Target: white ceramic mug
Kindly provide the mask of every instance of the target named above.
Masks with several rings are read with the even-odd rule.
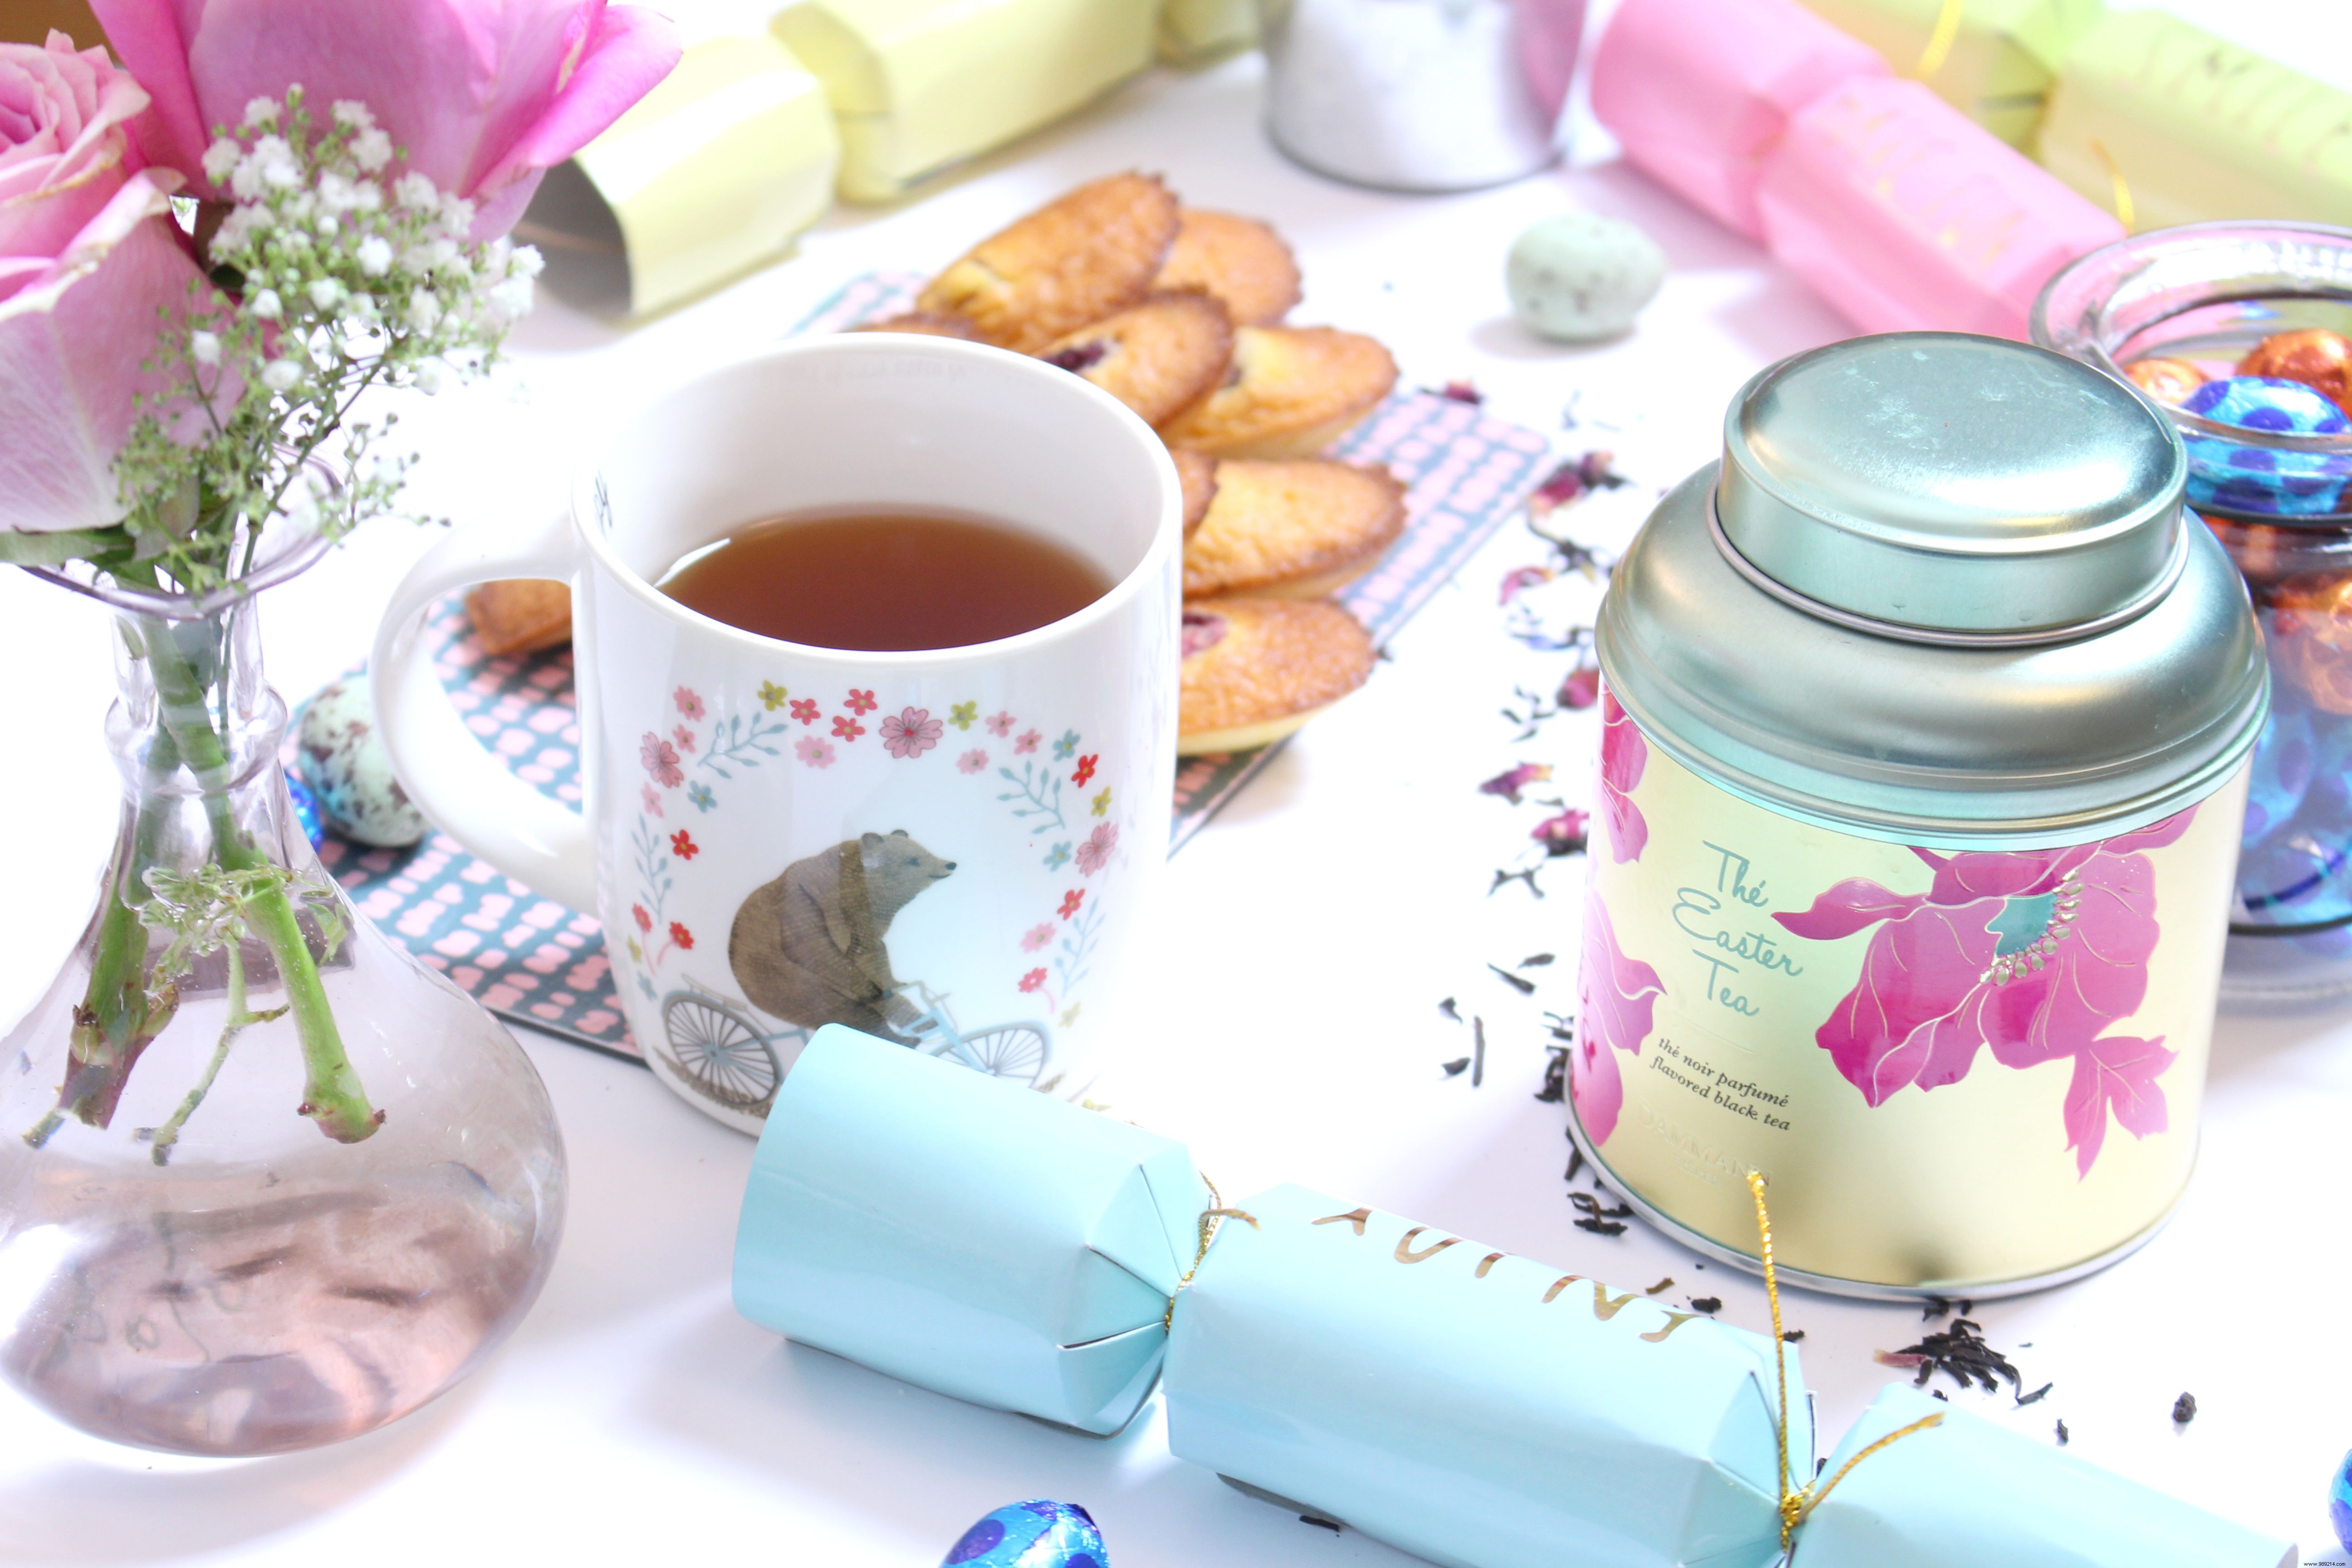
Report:
[[[716,369],[658,396],[606,441],[574,483],[568,516],[520,541],[457,533],[418,563],[393,597],[371,660],[377,721],[402,784],[425,815],[482,859],[560,902],[600,915],[631,1028],[656,1074],[702,1110],[757,1132],[782,1074],[814,1028],[840,1021],[1063,1096],[1079,1093],[1097,1070],[1119,960],[1166,857],[1174,763],[1181,539],[1181,488],[1164,447],[1137,416],[1083,379],[1034,359],[947,339],[868,332],[796,342]],[[1052,625],[984,645],[933,651],[839,651],[763,637],[698,614],[652,586],[685,553],[782,513],[874,508],[974,512],[1031,529],[1088,559],[1116,585],[1098,601]],[[571,583],[584,808],[575,815],[518,779],[473,740],[447,700],[417,632],[425,611],[468,584],[516,576]]]

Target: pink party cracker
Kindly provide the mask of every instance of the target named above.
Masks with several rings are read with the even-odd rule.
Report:
[[[1854,79],[1886,79],[1891,69],[1880,54],[1791,0],[1623,0],[1595,55],[1591,90],[1593,112],[1616,136],[1626,156],[1636,167],[1727,226],[1753,238],[1763,233],[1756,196],[1764,160],[1780,140],[1791,116],[1831,88]]]
[[[2047,279],[2071,260],[2126,236],[2122,225],[1916,81],[1875,79],[1845,81],[1798,112],[1769,159],[1758,195],[1768,247],[1821,296],[1864,331],[1946,330],[2025,339],[2030,306]]]

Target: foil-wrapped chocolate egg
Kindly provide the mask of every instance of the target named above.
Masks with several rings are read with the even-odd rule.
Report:
[[[2330,1522],[2339,1542],[2347,1553],[2352,1553],[2352,1453],[2348,1453],[2332,1479],[2329,1495],[2328,1509]]]
[[[2314,579],[2273,592],[2266,630],[2273,668],[2288,679],[2320,709],[2330,714],[2352,715],[2352,574]]]
[[[296,820],[314,851],[321,847],[326,835],[325,825],[315,794],[297,772],[289,770],[285,773],[285,782]]]
[[[2347,415],[2352,415],[2352,342],[2334,331],[2314,328],[2275,334],[2265,339],[2239,362],[2237,375],[2291,380],[2315,388]]]
[[[1044,1499],[1009,1504],[994,1510],[972,1525],[943,1558],[941,1568],[1108,1568],[1108,1559],[1099,1531],[1089,1514],[1080,1506]]]
[[[2134,384],[2159,402],[2177,405],[2183,402],[2209,379],[2203,371],[2189,362],[2167,357],[2158,356],[2138,360],[2126,367],[2126,374]]]
[[[298,768],[314,795],[327,826],[342,837],[370,847],[405,847],[420,842],[428,827],[394,776],[389,756],[375,731],[368,690],[362,679],[354,679],[329,684],[305,705],[299,731]]]
[[[2257,845],[2296,816],[2312,784],[2316,756],[2310,715],[2297,704],[2274,706],[2258,740],[2252,763],[2242,842],[2249,847]]]
[[[2185,438],[2189,462],[2187,493],[2191,506],[2238,513],[2309,515],[2335,512],[2352,473],[2352,453],[2284,451],[2214,437],[2192,435]],[[2292,435],[2341,435],[2352,430],[2352,422],[2328,399],[2306,385],[2288,380],[2237,375],[2201,384],[2179,405],[2185,412],[2250,430]]]

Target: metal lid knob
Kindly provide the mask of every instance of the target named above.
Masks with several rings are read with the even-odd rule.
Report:
[[[2169,590],[2187,559],[2181,509],[2187,466],[2183,445],[2164,419],[2126,386],[2074,360],[2005,339],[1911,331],[1846,340],[1784,361],[1752,378],[1728,409],[1712,525],[1727,561],[1759,587],[1823,619],[1907,640],[1960,645],[2027,645],[2084,636],[2137,616]]]

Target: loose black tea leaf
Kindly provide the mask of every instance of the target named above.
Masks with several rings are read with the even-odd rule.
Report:
[[[1783,1332],[1781,1337],[1784,1342],[1792,1343],[1802,1342],[1805,1337],[1805,1331],[1801,1330],[1790,1330]]]
[[[1490,963],[1486,966],[1524,994],[1532,994],[1537,988],[1534,983]]]
[[[1673,1286],[1675,1282],[1672,1277],[1664,1279],[1645,1290],[1644,1295],[1654,1296],[1660,1293]]]
[[[2176,1426],[2185,1426],[2194,1419],[2198,1412],[2198,1404],[2192,1393],[2184,1392],[2179,1397],[2172,1407],[2171,1419]]]
[[[1438,1005],[1438,1009],[1444,1016],[1457,1023],[1462,1021],[1454,997],[1448,996]]]
[[[1996,1392],[2000,1379],[2007,1378],[2014,1393],[2021,1392],[2021,1378],[2017,1369],[1982,1338],[1981,1326],[1964,1317],[1955,1317],[1948,1330],[1923,1336],[1920,1342],[1891,1354],[1882,1352],[1877,1358],[1885,1364],[1916,1366],[1916,1385],[1925,1387],[1935,1372],[1941,1370],[1965,1388],[1980,1385],[1987,1392]],[[1896,1357],[1914,1358],[1899,1362]]]
[[[2015,1403],[2018,1408],[2038,1403],[2054,1388],[2054,1383],[2046,1383],[2032,1393],[2016,1395]]]
[[[1566,1097],[1566,1077],[1568,1063],[1568,1049],[1564,1047],[1547,1047],[1549,1058],[1541,1087],[1534,1098],[1540,1102],[1562,1103]]]
[[[1555,955],[1548,952],[1531,955],[1522,960],[1518,967],[1523,969],[1528,968],[1548,966],[1555,962]]]
[[[1457,1077],[1470,1067],[1471,1059],[1468,1056],[1441,1064],[1447,1078]]]
[[[1723,1304],[1720,1298],[1711,1297],[1692,1298],[1689,1304],[1696,1311],[1710,1315],[1719,1312]]]
[[[1562,1180],[1571,1183],[1575,1180],[1584,1164],[1584,1157],[1580,1148],[1572,1148],[1570,1160]]]
[[[1613,1237],[1622,1235],[1627,1227],[1623,1222],[1588,1215],[1573,1221],[1575,1227],[1605,1237]]]
[[[1545,818],[1530,830],[1529,837],[1542,847],[1548,858],[1559,858],[1585,853],[1588,847],[1590,813],[1579,808],[1563,808],[1555,815]]]
[[[1948,1403],[1948,1396],[1941,1389],[1930,1391],[1933,1397],[1937,1400]]]
[[[1486,1052],[1486,1041],[1482,1017],[1474,1016],[1473,1022],[1474,1040],[1474,1055],[1472,1073],[1472,1082],[1474,1089],[1483,1084],[1484,1058]]]
[[[2069,1444],[2071,1435],[2067,1426],[2062,1417],[2055,1421],[2055,1441],[2060,1447]]]
[[[1545,897],[1543,890],[1537,884],[1536,874],[1540,866],[1531,866],[1517,871],[1507,871],[1499,868],[1495,871],[1488,893],[1489,898],[1503,886],[1512,881],[1524,880],[1531,895],[1539,900]]]
[[[1572,1042],[1575,1037],[1573,1021],[1558,1013],[1546,1012],[1543,1016],[1548,1022],[1549,1033],[1556,1039]]]
[[[1302,1513],[1298,1517],[1301,1522],[1329,1531],[1335,1534],[1342,1533],[1343,1526],[1338,1521],[1314,1515]]]
[[[1581,1193],[1570,1193],[1570,1197],[1572,1204],[1590,1216],[1600,1219],[1630,1218],[1634,1213],[1630,1205],[1621,1204],[1612,1207],[1604,1207],[1596,1195]]]

